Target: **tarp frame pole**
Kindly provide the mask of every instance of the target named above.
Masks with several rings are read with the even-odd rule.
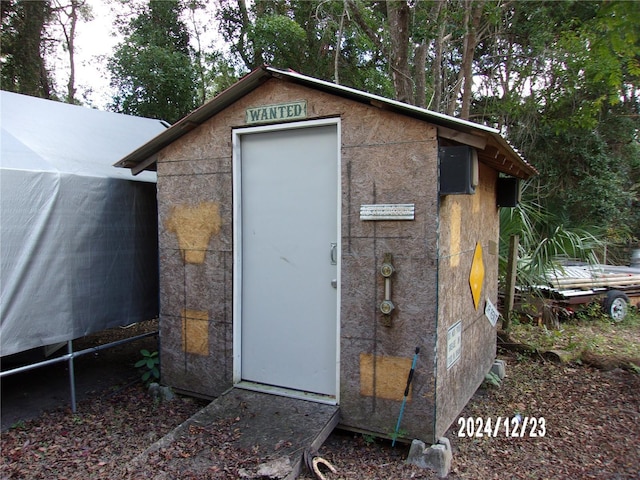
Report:
[[[67,344],[68,346],[68,353],[69,361],[68,359],[69,382],[70,386],[71,406],[72,412],[76,414],[76,391],[75,384],[74,361],[74,356],[73,351],[72,340],[68,340]]]
[[[104,349],[110,348],[159,334],[158,330],[136,336],[86,349],[77,352],[73,352],[72,339],[67,342],[68,353],[59,357],[0,372],[0,378],[11,375],[32,370],[49,365],[62,362],[67,361],[69,366],[69,375],[71,402],[72,413],[76,413],[76,393],[75,384],[74,359],[83,355],[97,352]]]

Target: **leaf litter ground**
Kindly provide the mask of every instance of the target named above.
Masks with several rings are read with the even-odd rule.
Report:
[[[460,438],[458,421],[454,421],[446,436],[450,439],[454,453],[450,478],[471,479],[640,479],[640,374],[619,368],[598,369],[587,365],[561,365],[504,351],[501,357],[507,361],[507,376],[500,387],[486,386],[481,387],[459,417],[494,421],[516,416],[545,419],[545,437],[507,437],[503,428],[496,434]],[[263,461],[258,452],[232,448],[233,442],[241,434],[232,418],[204,431],[191,431],[190,435],[166,449],[157,451],[132,471],[126,466],[150,445],[201,409],[206,401],[179,396],[172,402],[158,402],[149,397],[142,385],[132,384],[110,392],[97,392],[80,401],[75,415],[67,407],[50,410],[31,420],[20,422],[1,434],[1,479],[80,479],[161,478],[238,479],[241,471],[252,470]],[[436,479],[433,473],[404,463],[409,448],[405,445],[391,446],[389,441],[336,430],[318,452],[336,467],[337,474],[327,474],[327,479]],[[180,462],[181,470],[177,472],[173,458],[188,458],[207,448],[211,464],[206,470],[191,471]],[[313,478],[306,472],[300,478],[309,480]],[[134,352],[131,363],[139,356]]]

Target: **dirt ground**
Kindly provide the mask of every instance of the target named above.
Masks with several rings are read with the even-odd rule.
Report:
[[[81,358],[76,361],[79,389],[78,411],[74,414],[69,411],[66,371],[64,367],[41,373],[35,381],[32,374],[4,379],[2,387],[3,431],[1,441],[0,479],[63,479],[178,478],[164,475],[163,469],[173,456],[188,458],[197,449],[209,452],[211,467],[204,476],[185,469],[179,473],[179,478],[238,479],[240,470],[262,461],[248,452],[229,448],[233,439],[240,434],[231,418],[202,441],[202,432],[194,432],[193,440],[161,452],[133,477],[128,476],[127,464],[156,440],[206,405],[202,400],[179,396],[172,402],[160,403],[151,399],[137,379],[138,373],[130,367],[139,357],[140,345],[131,344],[117,352],[101,353],[95,358]],[[499,387],[488,385],[479,390],[447,433],[454,449],[450,479],[640,479],[640,373],[619,368],[599,369],[584,364],[558,365],[541,358],[503,352],[501,357],[507,361],[507,376]],[[337,473],[326,475],[327,480],[342,479],[436,478],[433,473],[404,463],[409,448],[405,445],[391,446],[390,442],[336,429],[318,453],[337,467]],[[530,425],[524,432],[506,434],[504,419],[512,420],[518,415]],[[42,391],[49,402],[34,409],[27,400],[39,399]],[[58,380],[58,387],[43,385],[49,380]],[[5,431],[5,415],[15,415],[7,423],[10,427]],[[313,479],[308,473],[303,479]]]
[[[71,395],[68,362],[64,361],[55,364],[2,378],[0,386],[1,398],[1,430],[5,431],[17,422],[28,420],[38,417],[42,412],[71,405]],[[129,343],[80,356],[74,360],[76,399],[80,401],[105,390],[119,387],[139,380],[139,374],[132,366],[140,357],[140,349],[157,350],[157,336],[152,336]],[[73,341],[73,348],[76,352],[98,346],[151,332],[157,331],[158,327],[157,321],[148,321],[124,328],[116,328]],[[19,367],[25,364],[47,360],[39,350],[24,355],[2,358],[2,371]],[[66,354],[68,349],[64,346],[56,355]]]

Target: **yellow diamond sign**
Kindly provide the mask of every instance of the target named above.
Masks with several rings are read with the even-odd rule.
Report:
[[[475,309],[478,310],[484,279],[484,267],[482,253],[482,248],[479,242],[476,246],[469,276],[469,282],[474,303]]]

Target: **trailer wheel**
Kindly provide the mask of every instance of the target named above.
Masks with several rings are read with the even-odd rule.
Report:
[[[611,317],[616,322],[622,321],[626,316],[628,310],[629,300],[626,294],[618,290],[611,290],[608,291],[603,305],[605,314]]]

